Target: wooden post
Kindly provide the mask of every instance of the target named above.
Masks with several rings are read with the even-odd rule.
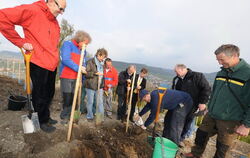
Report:
[[[128,109],[127,119],[126,126],[126,133],[128,130],[129,120],[131,109],[132,100],[134,85],[135,80],[136,72],[135,70],[132,82],[131,91],[129,100]]]
[[[71,112],[69,125],[67,137],[67,141],[69,142],[71,138],[72,129],[73,123],[74,115],[76,104],[78,94],[80,79],[82,74],[81,69],[83,61],[84,56],[84,52],[86,48],[86,46],[87,45],[83,44],[82,49],[82,51],[79,64],[79,68],[78,70],[76,83],[75,88],[73,102]]]

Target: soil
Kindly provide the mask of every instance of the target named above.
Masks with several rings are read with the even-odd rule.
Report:
[[[85,119],[85,115],[81,115],[78,124],[74,124],[70,143],[66,141],[68,126],[60,123],[59,115],[61,108],[61,98],[58,86],[51,107],[51,117],[59,121],[55,126],[58,129],[54,132],[49,134],[42,131],[41,130],[35,133],[29,134],[24,134],[21,120],[21,116],[27,114],[27,110],[25,108],[21,111],[12,111],[8,110],[8,103],[9,89],[15,94],[26,96],[22,86],[18,84],[17,80],[16,80],[2,76],[0,76],[0,158],[148,158],[152,157],[153,148],[149,144],[147,141],[148,136],[150,136],[151,132],[146,131],[134,125],[130,124],[128,132],[125,132],[125,126],[126,125],[115,119],[115,114],[113,115],[113,119],[105,118],[104,123],[100,126],[95,126],[95,122],[90,122]],[[242,142],[237,142],[235,149],[231,151],[231,157],[239,157],[239,155],[248,155],[250,152],[250,145]],[[204,156],[204,157],[211,158],[215,150],[215,138],[210,140]],[[185,148],[180,151],[189,151],[192,141],[190,141]]]

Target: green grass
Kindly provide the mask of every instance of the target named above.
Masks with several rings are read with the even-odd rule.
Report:
[[[250,144],[250,135],[246,137],[241,137],[240,140],[249,144]]]

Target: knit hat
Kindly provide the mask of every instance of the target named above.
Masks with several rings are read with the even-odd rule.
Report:
[[[144,89],[139,92],[139,97],[141,101],[145,95],[150,93],[146,90]]]

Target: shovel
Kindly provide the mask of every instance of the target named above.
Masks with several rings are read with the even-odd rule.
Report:
[[[31,101],[31,96],[30,79],[30,61],[32,54],[32,52],[23,53],[25,52],[21,49],[21,51],[24,57],[26,66],[26,89],[28,104],[28,108],[29,112],[28,115],[23,115],[21,116],[23,128],[25,134],[37,132],[40,128],[39,119],[38,121],[38,116],[37,112],[34,112],[34,108]]]
[[[155,132],[157,124],[158,126],[159,118],[160,108],[161,106],[163,97],[167,90],[166,88],[159,87],[158,90],[158,97],[159,96],[157,108],[156,117],[154,121],[154,125],[152,133],[152,141],[154,142],[156,136],[156,132]],[[159,90],[163,90],[163,92],[160,92]]]
[[[103,117],[103,114],[98,110],[100,109],[99,104],[99,95],[100,91],[99,93],[100,87],[101,78],[98,74],[98,87],[96,97],[96,123],[95,121],[96,125],[100,125],[102,123],[104,115]]]

